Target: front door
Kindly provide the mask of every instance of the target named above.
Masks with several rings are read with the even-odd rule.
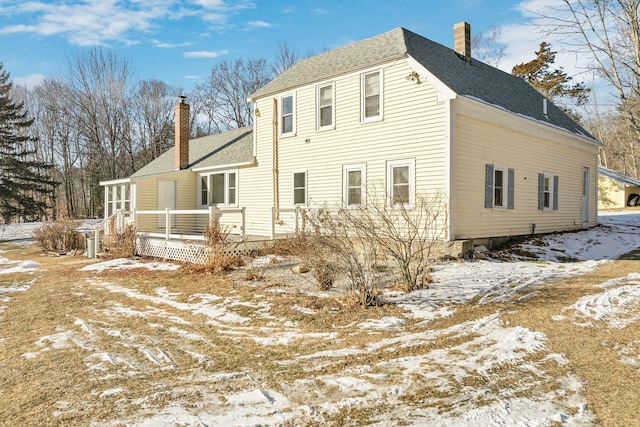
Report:
[[[158,180],[158,210],[164,210],[168,208],[172,210],[176,210],[176,181],[170,180]],[[157,224],[159,229],[166,230],[166,219],[165,215],[158,215]],[[174,227],[175,225],[175,215],[171,222]]]
[[[582,223],[583,227],[588,226],[590,217],[590,167],[584,167],[583,170],[582,196]]]

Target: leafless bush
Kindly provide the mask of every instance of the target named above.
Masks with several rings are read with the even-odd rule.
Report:
[[[230,253],[232,242],[229,237],[230,235],[230,229],[221,225],[217,219],[213,219],[206,227],[204,233],[206,246],[208,250],[207,257],[205,264],[205,268],[215,274],[231,270],[235,267],[241,266],[243,262],[242,257]]]
[[[33,235],[35,242],[45,251],[61,251],[84,250],[86,247],[86,235],[77,231],[79,223],[71,220],[62,220],[54,222],[47,223],[34,230]]]
[[[137,234],[134,224],[128,224],[123,227],[117,227],[116,224],[115,218],[111,218],[108,228],[110,231],[105,237],[103,244],[110,257],[117,258],[125,258],[135,256],[137,251],[136,243],[137,239]]]
[[[324,207],[303,212],[303,234],[307,235],[310,244],[306,247],[320,260],[332,260],[339,272],[346,274],[350,283],[351,291],[358,295],[362,304],[369,305],[375,304],[382,279],[389,265],[389,270],[404,287],[408,291],[423,287],[430,279],[428,274],[430,265],[435,257],[434,250],[435,244],[445,236],[447,220],[444,199],[439,195],[416,195],[413,206],[398,204],[390,207],[386,198],[376,198],[374,193],[367,201],[366,206],[350,209]]]

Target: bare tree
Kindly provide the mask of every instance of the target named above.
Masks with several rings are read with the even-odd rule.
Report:
[[[498,67],[505,54],[505,46],[500,45],[499,41],[502,31],[499,27],[491,25],[486,34],[481,32],[475,34],[472,38],[472,56],[479,60],[495,67]]]
[[[245,61],[239,59],[235,61],[224,61],[214,66],[206,80],[206,85],[202,89],[211,105],[212,110],[209,120],[217,129],[224,130],[243,127],[252,124],[252,118],[247,99],[250,95],[269,81],[270,77],[266,59],[252,59]]]
[[[173,119],[176,90],[161,80],[152,79],[142,81],[138,83],[133,102],[135,110],[134,120],[132,124],[132,137],[135,142],[136,161],[133,167],[136,169],[152,161],[171,147],[174,138]]]
[[[291,47],[288,43],[284,42],[278,42],[278,50],[272,65],[271,70],[274,77],[281,74],[295,64],[299,60],[299,56],[295,49]]]
[[[590,58],[589,70],[607,82],[614,91],[619,105],[618,113],[623,117],[631,133],[630,143],[640,144],[640,110],[637,106],[640,95],[640,20],[638,14],[640,7],[640,0],[561,0],[560,6],[547,8],[544,12],[535,12],[537,16],[536,24],[546,33],[561,41],[565,48],[581,56]],[[640,146],[630,151],[634,153],[640,152]]]
[[[101,211],[102,197],[99,181],[106,179],[114,179],[129,175],[135,171],[134,158],[135,153],[131,131],[132,108],[131,104],[132,82],[132,70],[128,61],[117,56],[111,51],[97,46],[72,57],[67,63],[66,72],[63,78],[71,93],[68,102],[72,103],[77,118],[78,132],[84,144],[84,163],[81,167],[87,174],[86,207],[90,215],[95,215]]]

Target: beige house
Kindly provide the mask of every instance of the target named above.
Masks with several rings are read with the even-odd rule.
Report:
[[[614,209],[640,205],[640,180],[608,168],[599,165],[598,170],[599,174],[598,179],[598,209]]]
[[[346,208],[364,206],[372,193],[389,198],[389,210],[401,203],[411,208],[417,195],[441,194],[447,215],[444,237],[449,241],[520,235],[584,228],[597,225],[597,155],[600,142],[522,80],[471,58],[470,25],[463,23],[454,25],[455,50],[401,28],[302,60],[250,96],[254,114],[254,127],[188,141],[180,117],[189,106],[181,103],[176,106],[177,146],[126,179],[106,182],[105,216],[124,208],[129,199],[138,229],[149,237],[164,236],[165,241],[199,234],[209,217],[216,215],[245,238],[272,238],[297,230],[297,210],[328,204]]]

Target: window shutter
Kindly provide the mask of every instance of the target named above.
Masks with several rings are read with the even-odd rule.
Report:
[[[539,175],[538,173],[538,209],[540,210],[544,210],[544,174],[540,173]]]
[[[553,193],[553,210],[558,210],[558,185],[559,178],[558,176],[554,176]]]
[[[494,180],[493,164],[486,164],[485,188],[485,208],[493,208],[493,178]]]
[[[508,168],[508,199],[507,208],[510,209],[514,209],[514,200],[515,178],[515,173],[514,169],[510,168],[509,170]]]

